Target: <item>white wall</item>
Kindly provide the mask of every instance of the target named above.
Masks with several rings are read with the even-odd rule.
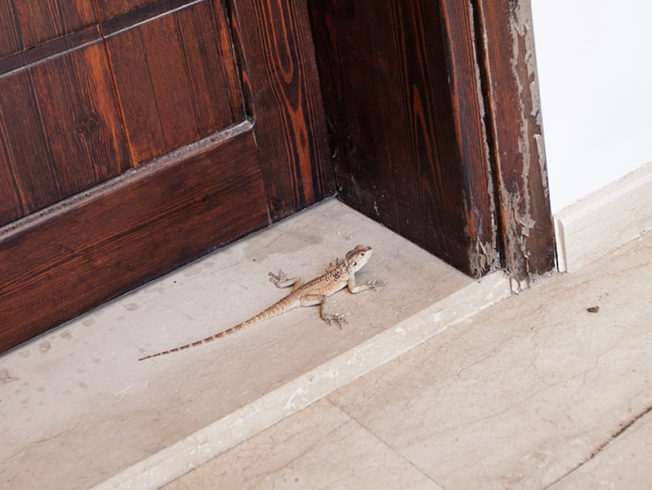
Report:
[[[534,30],[552,210],[556,213],[585,196],[652,160],[652,0],[532,0]]]

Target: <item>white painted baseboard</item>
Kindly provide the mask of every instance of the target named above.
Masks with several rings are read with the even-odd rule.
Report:
[[[557,247],[558,263],[560,272],[573,272],[589,262],[639,236],[652,228],[652,162],[651,162],[611,184],[595,192],[563,210],[554,216]]]

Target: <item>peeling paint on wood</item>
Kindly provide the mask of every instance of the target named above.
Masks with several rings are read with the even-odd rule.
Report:
[[[536,64],[530,4],[529,0],[477,0],[478,15],[483,35],[484,66],[486,81],[486,96],[493,144],[492,153],[501,223],[505,266],[520,289],[531,280],[552,270],[555,264],[553,227],[550,209],[539,95],[536,74]]]

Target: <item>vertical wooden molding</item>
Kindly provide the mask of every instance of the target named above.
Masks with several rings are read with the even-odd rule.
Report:
[[[528,284],[531,279],[550,271],[555,267],[555,253],[553,225],[549,199],[536,68],[530,0],[474,0],[477,12],[479,40],[484,72],[487,120],[490,125],[494,171],[496,184],[505,266],[519,287]]]
[[[440,8],[446,46],[449,81],[454,118],[453,122],[463,166],[462,187],[467,234],[469,239],[468,250],[469,272],[475,277],[479,277],[493,270],[500,268],[501,262],[493,178],[490,161],[490,151],[485,118],[486,114],[483,97],[481,73],[476,47],[474,10],[470,1],[448,0],[440,0]]]
[[[235,49],[242,57],[243,78],[246,94],[252,94],[246,108],[252,112],[256,122],[254,131],[267,192],[270,215],[275,222],[334,193],[335,189],[328,152],[326,125],[307,9],[306,0],[288,0],[281,2],[270,0],[230,0],[229,8],[235,40],[242,44]]]

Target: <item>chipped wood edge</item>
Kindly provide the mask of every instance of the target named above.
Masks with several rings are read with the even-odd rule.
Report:
[[[178,478],[222,453],[324,397],[341,387],[385,364],[453,326],[469,318],[511,294],[509,280],[503,272],[498,271],[490,274],[443,299],[344,353],[300,376],[271,392],[132,466],[95,487],[94,490],[125,489],[156,489]]]
[[[555,259],[553,220],[550,208],[539,93],[538,87],[530,0],[473,0],[479,24],[479,49],[482,61],[488,124],[490,130],[493,167],[496,189],[500,230],[502,238],[504,267],[511,273],[516,291],[523,289],[555,268]]]

